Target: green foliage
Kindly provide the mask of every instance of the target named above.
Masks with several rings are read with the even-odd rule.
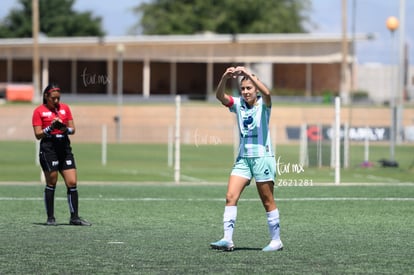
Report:
[[[356,90],[358,91],[354,91],[350,94],[352,97],[352,99],[357,101],[360,100],[365,100],[369,98],[369,92],[361,90]]]
[[[327,104],[331,103],[335,97],[338,93],[335,92],[330,90],[324,90],[322,94],[323,96],[323,102]]]
[[[77,13],[72,8],[75,0],[39,0],[39,31],[50,37],[67,36],[103,36],[104,34],[101,25],[101,17],[95,17],[89,12]],[[10,38],[14,37],[19,38],[32,36],[32,0],[19,0],[20,8],[13,9],[7,17],[3,21],[0,26],[0,38]]]
[[[228,34],[247,33],[298,33],[305,32],[303,25],[308,19],[306,13],[309,9],[311,3],[307,0],[213,0],[209,1],[201,0],[188,0],[184,1],[168,0],[156,0],[143,3],[134,9],[134,12],[141,18],[139,26],[145,34],[191,34],[209,32]]]

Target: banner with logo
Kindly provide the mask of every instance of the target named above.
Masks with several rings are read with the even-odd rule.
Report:
[[[390,141],[390,128],[383,126],[377,126],[375,127],[350,127],[348,132],[350,141],[364,141],[367,137],[369,141]],[[307,140],[311,142],[324,141],[330,141],[333,137],[333,130],[332,126],[322,125],[323,126],[313,125],[308,125],[306,130]],[[287,136],[289,140],[299,140],[301,128],[299,127],[295,127],[287,126],[286,129]],[[344,137],[344,129],[345,128],[341,127],[340,134],[341,139],[345,138]]]

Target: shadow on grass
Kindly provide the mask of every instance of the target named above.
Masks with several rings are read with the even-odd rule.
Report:
[[[237,250],[244,251],[260,251],[263,249],[261,248],[245,247],[237,247],[233,250],[235,251],[239,251]]]
[[[72,225],[68,223],[57,223],[54,225],[47,225],[49,224],[42,222],[44,223],[35,223],[37,222],[33,223],[33,225],[37,225],[49,227],[64,226],[74,226],[76,225]]]
[[[260,251],[263,249],[261,248],[244,247],[237,247],[232,251],[228,251],[220,249],[214,249],[210,248],[210,250],[221,252],[229,253],[239,251]]]

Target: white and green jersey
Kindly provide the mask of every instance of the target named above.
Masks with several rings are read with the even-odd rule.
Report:
[[[238,157],[254,157],[273,156],[272,147],[269,128],[269,124],[271,112],[271,107],[267,107],[264,103],[262,97],[259,96],[254,106],[249,107],[242,97],[233,97],[234,103],[229,108],[230,111],[236,114],[238,127],[240,136],[240,143]]]

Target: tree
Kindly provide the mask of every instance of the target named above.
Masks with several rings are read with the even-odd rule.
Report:
[[[216,33],[298,33],[305,32],[304,24],[308,22],[309,19],[306,14],[310,7],[310,0],[154,0],[151,2],[145,2],[134,8],[133,12],[137,14],[140,18],[140,22],[135,26],[135,30],[141,28],[144,34],[191,34],[209,31]]]
[[[39,0],[39,26],[40,32],[50,37],[65,36],[103,36],[104,32],[101,26],[101,18],[92,16],[91,12],[84,12],[80,13],[76,12],[72,9],[75,0]],[[32,37],[32,0],[19,0],[20,8],[13,9],[0,24],[0,38],[11,38]]]

